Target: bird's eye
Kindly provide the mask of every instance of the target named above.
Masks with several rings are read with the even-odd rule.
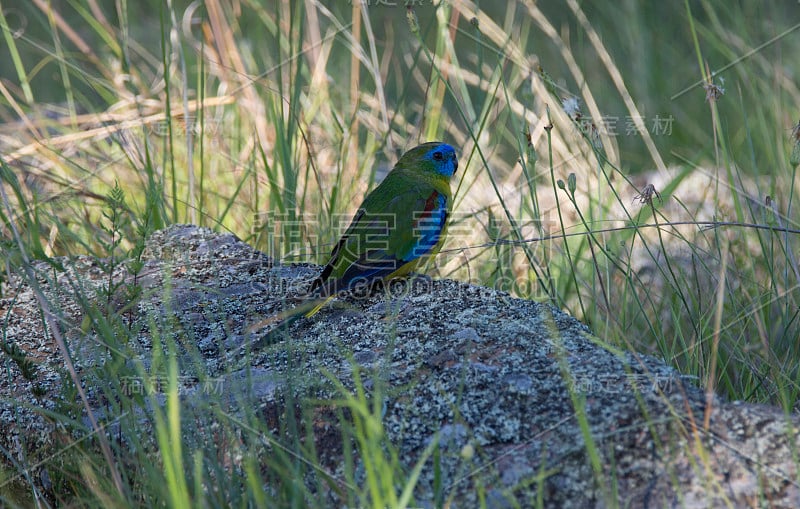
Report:
[[[438,161],[444,160],[443,159],[443,154],[440,152],[436,152],[433,154],[433,158]]]

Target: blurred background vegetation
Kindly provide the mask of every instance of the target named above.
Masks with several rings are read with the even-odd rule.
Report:
[[[798,162],[800,7],[796,1],[577,2],[365,1],[37,1],[2,3],[0,58],[0,149],[4,190],[2,265],[15,271],[25,257],[89,254],[130,260],[150,230],[183,221],[229,231],[284,262],[323,261],[359,201],[408,147],[437,138],[460,150],[456,213],[448,242],[429,273],[504,289],[517,296],[552,302],[586,322],[609,344],[657,355],[732,398],[774,402],[794,409],[800,389],[795,174]],[[109,219],[110,207],[125,217]]]

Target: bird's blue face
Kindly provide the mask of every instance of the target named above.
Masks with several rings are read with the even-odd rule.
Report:
[[[450,177],[454,174],[458,167],[458,163],[455,150],[452,146],[444,143],[436,143],[423,155],[423,160],[429,160],[433,165],[434,171],[446,177]]]

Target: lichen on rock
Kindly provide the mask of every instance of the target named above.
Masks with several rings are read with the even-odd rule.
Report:
[[[103,367],[115,362],[132,372],[154,370],[154,347],[174,341],[183,409],[205,423],[194,428],[193,440],[214,443],[213,426],[233,426],[208,407],[210,400],[230,415],[256,415],[277,439],[286,433],[285,420],[292,418],[292,400],[306,410],[298,419],[312,430],[319,465],[332,479],[344,479],[342,412],[333,402],[342,400],[342,388],[355,391],[357,378],[369,397],[380,398],[382,428],[404,471],[410,471],[430,444],[437,444],[437,469],[429,458],[417,482],[414,499],[425,507],[447,499],[453,507],[473,507],[481,494],[489,507],[529,506],[542,496],[546,506],[678,506],[751,505],[767,499],[772,506],[800,506],[794,450],[800,419],[770,407],[708,400],[703,390],[658,359],[610,350],[586,326],[549,305],[517,299],[492,289],[448,280],[415,279],[362,298],[343,297],[311,319],[299,320],[275,340],[258,347],[269,330],[250,331],[250,326],[292,304],[290,291],[316,275],[317,268],[309,265],[283,266],[232,236],[179,224],[150,236],[142,270],[135,278],[120,265],[112,278],[141,287],[137,304],[111,322],[131,333],[117,357],[96,327],[86,327],[87,303],[102,293],[107,277],[90,258],[62,259],[63,273],[45,264],[35,266],[44,292],[58,303],[58,318],[76,361],[92,409],[103,422],[116,422],[113,392],[101,388]],[[5,341],[24,350],[37,367],[36,379],[25,381],[15,363],[8,360],[0,384],[0,439],[7,470],[37,463],[57,454],[57,445],[91,431],[57,424],[48,413],[72,404],[73,412],[85,412],[75,401],[63,402],[67,377],[60,352],[39,316],[33,288],[19,275],[8,283],[1,303]],[[164,397],[151,399],[132,413],[146,426],[154,406],[164,405]],[[338,495],[333,491],[323,495],[335,503]]]

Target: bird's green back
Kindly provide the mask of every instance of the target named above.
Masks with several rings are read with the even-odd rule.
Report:
[[[343,236],[331,254],[331,259],[314,285],[322,295],[329,295],[351,287],[356,283],[369,284],[376,279],[388,279],[406,274],[440,249],[445,237],[448,218],[452,210],[452,193],[450,187],[450,178],[457,167],[455,152],[449,145],[432,141],[407,151],[377,188],[368,194]]]

